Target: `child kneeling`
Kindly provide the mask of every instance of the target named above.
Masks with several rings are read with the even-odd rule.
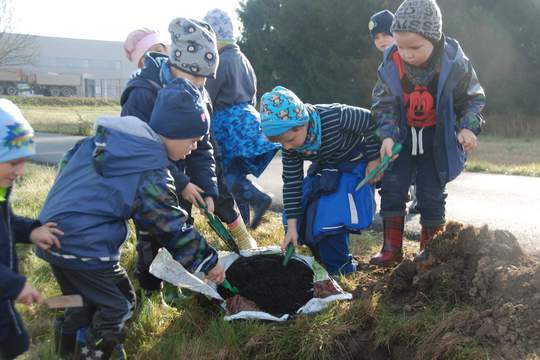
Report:
[[[375,208],[373,200],[373,186],[366,186],[356,191],[356,184],[364,178],[365,174],[378,165],[379,140],[375,133],[376,125],[371,119],[369,110],[340,104],[320,105],[305,104],[291,91],[283,87],[279,86],[262,96],[260,113],[263,132],[272,141],[280,143],[282,147],[284,213],[286,220],[286,235],[281,245],[284,250],[290,242],[297,246],[299,240],[310,247],[314,254],[322,263],[331,275],[347,274],[356,270],[356,265],[349,250],[349,231],[359,230],[367,227],[372,222]],[[313,162],[308,172],[308,176],[304,179],[304,159]]]
[[[76,332],[86,326],[86,347],[80,355],[82,359],[92,359],[99,354],[103,360],[109,358],[115,347],[124,341],[127,331],[126,322],[132,315],[135,302],[135,293],[126,272],[119,263],[121,246],[128,236],[127,220],[132,218],[138,229],[159,240],[188,271],[206,273],[209,280],[220,284],[224,277],[223,267],[219,265],[217,253],[193,227],[186,223],[187,213],[179,206],[173,178],[167,169],[172,161],[183,159],[196,147],[197,141],[207,134],[209,129],[209,118],[198,89],[188,81],[174,84],[160,91],[149,125],[135,117],[103,118],[97,120],[96,135],[82,140],[66,155],[40,215],[41,221],[54,221],[66,232],[61,239],[62,248],[47,252],[39,251],[38,256],[49,262],[64,295],[81,294],[87,307],[66,310],[59,334],[62,339],[61,356],[68,356],[73,350]]]

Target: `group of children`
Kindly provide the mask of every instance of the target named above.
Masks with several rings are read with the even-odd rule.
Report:
[[[424,247],[445,222],[445,185],[462,172],[467,153],[476,146],[485,98],[472,65],[457,42],[442,33],[442,16],[435,0],[405,0],[393,15],[387,10],[374,15],[369,25],[376,47],[384,52],[370,110],[341,104],[307,104],[286,87],[278,86],[260,97],[260,113],[255,110],[256,79],[252,66],[234,41],[231,18],[221,10],[210,11],[204,21],[177,17],[169,24],[170,48],[164,45],[154,32],[144,28],[130,34],[125,44],[126,56],[140,68],[128,84],[121,98],[122,116],[96,120],[96,135],[83,139],[66,154],[37,221],[11,215],[8,201],[12,182],[21,175],[25,159],[33,154],[32,129],[14,104],[0,99],[0,135],[3,141],[0,151],[0,212],[3,219],[0,258],[0,357],[11,359],[28,349],[28,338],[13,303],[43,302],[41,296],[17,271],[14,242],[34,242],[38,256],[48,262],[63,294],[82,294],[86,306],[67,310],[55,327],[59,354],[66,359],[74,355],[76,334],[84,328],[85,348],[78,355],[80,359],[109,358],[117,345],[123,343],[135,303],[135,291],[124,269],[119,265],[120,249],[128,235],[127,220],[134,220],[137,236],[137,277],[143,290],[159,291],[163,284],[149,273],[149,265],[160,247],[166,247],[189,272],[203,272],[209,281],[219,284],[225,277],[215,249],[194,228],[190,213],[192,206],[207,208],[221,219],[244,249],[258,246],[248,232],[246,224],[256,227],[273,199],[247,178],[248,173],[259,177],[279,148],[282,152],[285,237],[280,246],[307,244],[331,275],[349,274],[357,269],[349,249],[349,234],[370,225],[375,211],[373,186],[356,186],[399,143],[403,148],[381,180],[381,215],[383,219],[383,249],[369,261],[374,265],[389,266],[400,260],[408,187],[415,181],[422,228],[418,262],[425,257]],[[304,178],[304,160],[313,162]]]

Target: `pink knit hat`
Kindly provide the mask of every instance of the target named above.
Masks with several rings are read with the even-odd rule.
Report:
[[[156,44],[162,43],[158,32],[147,28],[142,28],[133,31],[128,35],[123,46],[127,59],[133,63],[137,66],[141,58],[148,49],[152,46]]]

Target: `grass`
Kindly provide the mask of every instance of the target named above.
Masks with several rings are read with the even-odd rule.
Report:
[[[87,136],[93,134],[93,126],[96,119],[102,116],[119,116],[120,112],[120,106],[101,106],[97,107],[91,106],[76,106],[68,107],[46,106],[34,106],[22,105],[21,110],[26,119],[30,122],[35,131],[57,133],[68,135],[78,135]]]
[[[513,175],[540,176],[540,139],[536,138],[508,138],[488,136],[484,137],[482,135],[479,139],[479,147],[473,151],[467,163],[466,171],[492,173]]]
[[[396,343],[412,352],[423,346],[431,333],[441,321],[462,310],[437,305],[412,315],[404,313],[402,309],[391,308],[382,301],[379,293],[375,292],[368,297],[356,296],[352,301],[336,303],[319,313],[308,316],[301,316],[284,324],[249,321],[225,322],[221,309],[204,298],[189,293],[180,309],[164,308],[157,298],[138,298],[139,305],[130,325],[129,335],[125,345],[130,358],[134,359],[163,358],[196,359],[335,359],[358,358],[359,353],[364,356],[377,347],[384,352]],[[12,201],[16,214],[36,216],[53,181],[55,172],[53,168],[29,164],[25,176],[17,182]],[[21,359],[57,359],[54,353],[52,326],[53,319],[62,313],[49,311],[39,306],[18,306],[31,336],[31,349]],[[61,294],[47,264],[37,258],[27,246],[21,245],[18,250],[22,272],[28,276],[30,282],[46,296]],[[351,237],[351,250],[359,261],[364,263],[380,248],[380,235],[370,231]],[[379,281],[389,271],[385,270],[365,270],[340,279],[340,283],[345,290],[356,294],[364,287]],[[267,216],[262,225],[253,234],[261,245],[276,244],[284,237],[279,215]],[[471,342],[457,345],[441,355],[440,359],[484,359],[484,351],[478,344]],[[134,236],[130,236],[123,248],[121,263],[133,276],[135,254]],[[214,246],[224,249],[201,218],[197,215],[196,226]],[[405,241],[405,256],[410,257],[417,249],[417,243]]]

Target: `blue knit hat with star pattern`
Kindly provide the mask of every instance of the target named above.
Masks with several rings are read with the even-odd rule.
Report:
[[[5,162],[34,155],[35,151],[34,140],[33,141],[34,132],[27,120],[23,116],[19,108],[12,102],[6,99],[0,99],[0,162]]]

